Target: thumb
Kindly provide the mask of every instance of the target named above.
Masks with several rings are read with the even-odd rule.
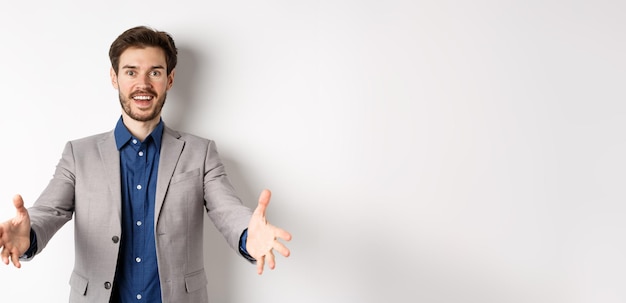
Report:
[[[13,202],[14,206],[16,209],[16,216],[14,220],[14,224],[21,223],[24,218],[28,218],[28,212],[26,208],[24,206],[24,202],[21,196],[21,195],[18,194],[13,197]]]
[[[24,210],[24,203],[22,198],[21,195],[18,194],[13,197],[13,203],[15,207],[18,212],[18,213]]]
[[[265,217],[266,209],[269,203],[271,197],[271,193],[269,189],[264,189],[260,195],[259,197],[258,204],[256,211],[257,212],[264,217]]]

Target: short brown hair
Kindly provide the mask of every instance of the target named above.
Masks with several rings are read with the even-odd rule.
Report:
[[[176,66],[177,62],[177,50],[173,38],[166,32],[160,31],[144,26],[139,26],[128,29],[115,39],[111,46],[109,51],[109,55],[112,67],[117,75],[119,68],[119,59],[122,53],[127,49],[131,47],[137,47],[141,48],[150,47],[156,47],[160,48],[164,51],[166,59],[166,65],[167,75],[169,75]]]

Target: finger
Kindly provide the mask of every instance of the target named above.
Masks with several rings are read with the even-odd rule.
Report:
[[[257,208],[255,209],[255,213],[264,217],[266,213],[266,209],[269,203],[271,197],[271,193],[268,189],[264,189],[260,195],[259,197],[258,204]]]
[[[291,234],[285,230],[282,229],[274,226],[274,233],[275,237],[280,238],[287,241],[290,241],[292,238]]]
[[[261,258],[257,258],[257,272],[260,276],[263,272],[264,264],[264,256],[259,257]]]
[[[273,246],[273,249],[277,251],[282,255],[285,257],[289,257],[290,253],[290,250],[283,244],[276,240]]]
[[[2,260],[2,262],[6,265],[10,264],[9,263],[9,250],[5,248],[4,247],[1,253],[0,252],[0,256]]]
[[[13,224],[17,224],[22,222],[23,218],[27,216],[28,214],[27,210],[24,206],[24,203],[22,198],[20,194],[13,196],[13,203],[17,213],[15,218],[13,220]]]
[[[22,198],[21,195],[17,194],[13,197],[13,203],[16,209],[19,211],[24,208],[24,203]]]
[[[12,251],[10,256],[11,258],[11,262],[12,260],[13,264],[16,268],[20,268],[21,266],[19,259],[19,253],[17,249],[17,248],[13,250]]]
[[[275,257],[272,251],[271,251],[266,255],[268,258],[268,265],[271,270],[273,270],[275,267]]]

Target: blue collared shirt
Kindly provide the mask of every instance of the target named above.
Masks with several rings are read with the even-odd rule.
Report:
[[[122,230],[121,243],[117,268],[114,282],[113,301],[128,302],[161,302],[161,291],[158,270],[154,230],[155,199],[160,150],[163,131],[163,124],[162,120],[147,138],[142,142],[131,134],[125,126],[120,117],[114,131],[117,148],[120,154],[122,199]]]

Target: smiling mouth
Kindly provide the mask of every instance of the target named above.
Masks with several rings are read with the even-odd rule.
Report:
[[[135,95],[131,97],[137,109],[142,110],[147,110],[151,108],[152,106],[152,101],[155,97],[151,95],[145,95],[141,94],[143,95]]]
[[[138,101],[149,101],[153,99],[153,96],[145,95],[135,95],[137,96],[133,96],[132,99]]]

